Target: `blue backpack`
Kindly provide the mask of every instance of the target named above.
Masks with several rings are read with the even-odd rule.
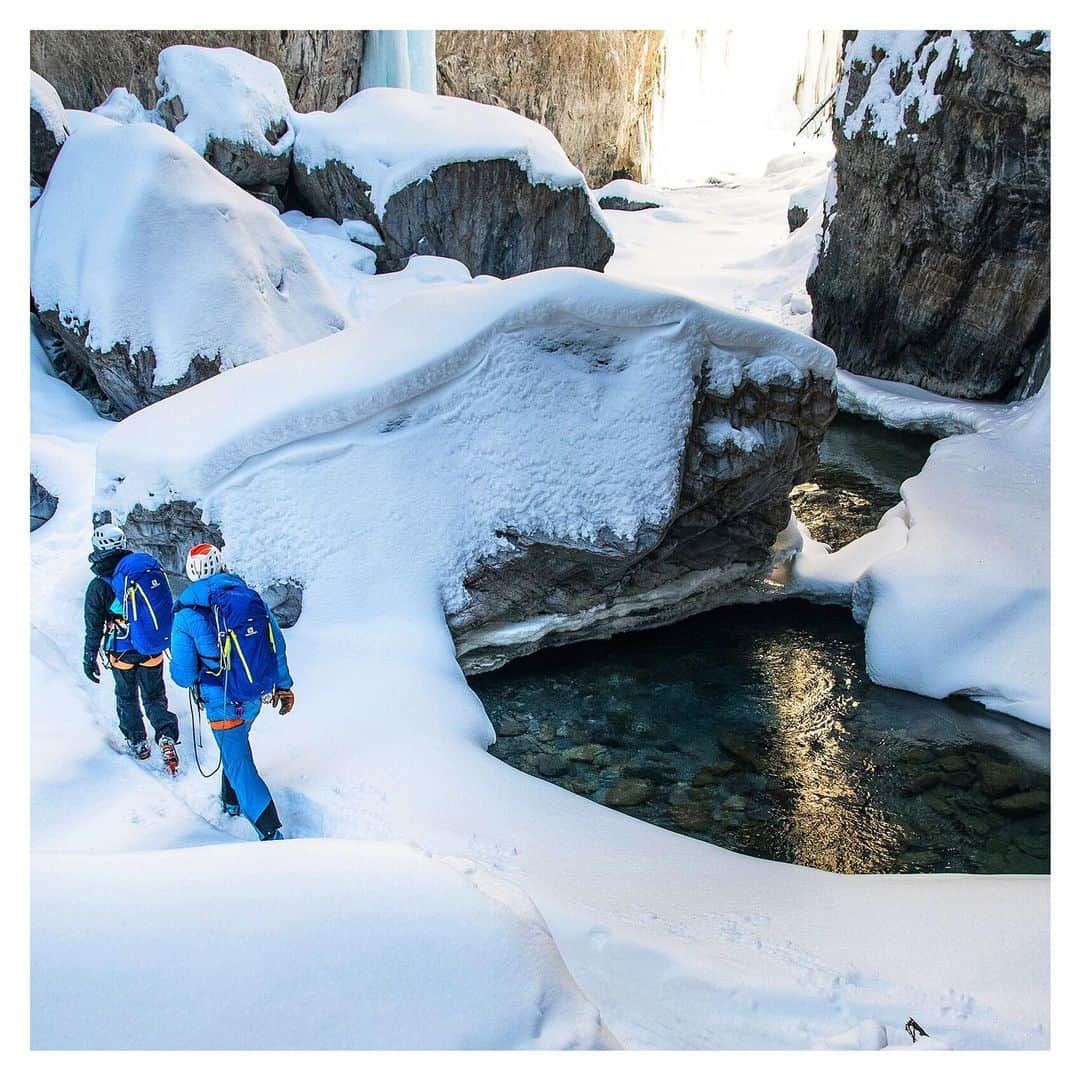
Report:
[[[246,585],[230,584],[209,590],[209,604],[220,652],[218,671],[205,671],[199,680],[205,684],[222,686],[229,701],[250,701],[274,690],[278,676],[276,646],[269,614],[264,602],[257,592]]]
[[[127,625],[128,647],[149,657],[158,655],[169,647],[173,620],[173,599],[165,573],[159,563],[151,556],[139,552],[125,555],[116,565],[111,582],[122,617]]]

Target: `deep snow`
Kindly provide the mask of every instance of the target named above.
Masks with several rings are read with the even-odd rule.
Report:
[[[440,859],[468,859],[532,897],[576,982],[623,1045],[642,1048],[809,1047],[884,1023],[891,1045],[904,1045],[903,1022],[913,1014],[936,1038],[958,1048],[1048,1045],[1048,878],[845,877],[742,857],[649,826],[515,771],[484,753],[492,728],[458,668],[432,579],[414,570],[440,544],[436,530],[410,535],[419,507],[431,507],[433,524],[456,501],[441,486],[495,476],[503,461],[462,455],[463,426],[479,432],[472,410],[502,401],[491,364],[451,372],[444,361],[418,368],[435,310],[465,309],[458,331],[467,339],[470,312],[491,315],[483,279],[455,288],[437,271],[433,287],[411,275],[403,313],[384,312],[385,327],[423,303],[415,354],[402,346],[370,389],[385,398],[355,399],[335,420],[327,397],[311,437],[298,444],[273,426],[281,400],[267,413],[268,426],[240,424],[246,452],[269,451],[233,474],[164,450],[158,459],[207,485],[238,566],[258,578],[276,562],[314,552],[302,619],[287,635],[299,703],[288,719],[265,714],[256,725],[255,753],[285,819],[289,841],[265,857],[246,826],[224,817],[216,807],[215,786],[194,772],[185,733],[183,774],[174,782],[111,751],[116,736],[109,689],[85,683],[78,668],[86,549],[97,439],[108,430],[98,472],[107,487],[116,477],[127,435],[147,415],[180,418],[184,401],[209,402],[207,383],[113,427],[99,420],[74,392],[39,370],[35,378],[33,454],[39,455],[63,424],[69,459],[51,476],[61,500],[56,516],[31,537],[34,580],[32,659],[33,836],[36,956],[82,921],[54,902],[57,889],[101,890],[118,870],[112,852],[146,852],[130,859],[178,860],[201,881],[214,875],[206,847],[242,840],[243,885],[259,896],[276,894],[283,860],[292,879],[311,880],[316,865],[322,897],[347,884],[369,853],[385,863],[401,857],[423,893],[433,880],[400,851],[403,842],[431,855],[432,874],[445,874]],[[657,276],[664,284],[695,283],[697,294],[793,326],[808,318],[784,300],[810,247],[804,236],[786,237],[786,201],[806,177],[778,173],[742,188],[671,194],[684,204],[664,228],[647,221],[661,211],[607,215],[617,234],[639,230],[658,242]],[[539,934],[532,968],[520,949],[536,922],[508,917],[498,971],[521,972],[561,990],[552,1035],[597,1030]],[[397,940],[401,999],[432,1000],[420,982],[444,953],[416,928]],[[463,999],[489,1014],[503,989],[474,1000],[470,992],[488,986],[483,928],[468,927],[476,948],[458,956]],[[92,966],[55,986],[67,994],[74,984],[103,1014],[127,993]],[[287,941],[323,948],[299,889],[290,894]],[[186,941],[214,940],[217,909],[192,904],[185,912]],[[518,1044],[521,995],[510,994],[499,1039],[483,1033],[487,1045]],[[320,993],[315,964],[300,946],[287,954],[291,974]],[[193,1043],[222,1045],[222,1014],[202,1011]],[[363,1008],[377,988],[360,967],[346,976],[352,999]],[[323,857],[325,838],[379,845],[336,860]],[[700,273],[717,232],[736,265]],[[464,1044],[477,1019],[462,1009],[469,1026],[446,1022],[442,1045]],[[568,478],[537,457],[528,466],[556,492]],[[123,927],[105,923],[101,948],[124,956]],[[621,268],[644,276],[645,253],[630,251]],[[715,231],[710,242],[697,237],[694,219]],[[221,383],[264,367],[262,363],[214,379]],[[445,877],[447,904],[463,888]],[[371,871],[377,888],[397,879]],[[412,1028],[410,1045],[422,1044],[426,1032]],[[520,355],[503,366],[530,370]]]

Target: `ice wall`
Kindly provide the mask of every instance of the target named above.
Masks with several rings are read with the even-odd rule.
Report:
[[[361,79],[361,88],[378,87],[398,87],[429,93],[435,93],[435,30],[378,30],[366,32]]]
[[[661,95],[655,110],[652,182],[668,186],[695,184],[724,173],[760,174],[769,160],[792,149],[797,128],[836,84],[842,32],[798,29],[776,29],[765,35],[758,31],[711,30],[667,31]],[[827,125],[813,124],[810,130],[827,139]]]

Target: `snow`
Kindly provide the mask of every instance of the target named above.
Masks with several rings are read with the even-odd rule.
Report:
[[[361,89],[376,87],[398,87],[431,94],[435,93],[436,75],[435,52],[435,31],[426,30],[377,30],[366,32],[361,77]]]
[[[1051,30],[1015,30],[1011,32],[1014,40],[1021,44],[1026,44],[1031,41],[1034,35],[1038,34],[1042,35],[1042,39],[1036,47],[1038,51],[1051,52]]]
[[[598,1049],[618,1046],[571,978],[539,913],[521,891],[471,862],[434,857],[403,844],[306,839],[288,844],[204,845],[183,850],[91,855],[38,853],[33,860],[34,902],[31,1044],[47,1049]],[[164,927],[181,962],[147,963],[160,952]],[[117,918],[124,911],[154,912],[152,920]],[[304,881],[302,892],[273,887],[274,882]]]
[[[45,126],[55,137],[57,144],[63,144],[67,135],[64,106],[55,88],[39,74],[30,70],[30,108],[40,116]]]
[[[857,375],[843,370],[837,370],[838,406],[844,411],[871,419],[891,428],[922,431],[941,436],[960,434],[979,430],[1014,409],[1014,405],[949,398],[909,384]]]
[[[821,199],[809,207],[809,221],[790,235],[785,214],[792,197],[809,198],[808,193],[824,187],[832,150],[821,144],[804,144],[805,148],[772,160],[762,176],[740,179],[731,183],[662,191],[662,208],[635,212],[604,211],[615,242],[615,253],[605,269],[605,276],[672,289],[708,303],[809,334],[811,326],[810,303],[805,287],[807,268],[816,251],[821,223]]]
[[[844,48],[843,75],[838,90],[837,103],[846,110],[851,69],[856,63],[872,74],[862,98],[845,114],[840,130],[844,137],[851,138],[865,127],[891,146],[905,127],[908,110],[915,107],[919,123],[924,123],[940,109],[940,97],[936,92],[938,81],[954,60],[959,70],[965,70],[973,52],[971,37],[967,31],[955,31],[930,41],[924,30],[888,31],[862,31]],[[910,73],[910,78],[898,94],[893,87],[902,68]],[[885,53],[879,62],[873,58],[875,49]]]
[[[210,48],[187,45],[174,45],[160,51],[156,84],[162,102],[176,96],[182,100],[185,119],[175,127],[175,134],[202,156],[213,138],[255,148],[260,154],[273,157],[288,156],[293,144],[292,107],[282,75],[275,65],[236,48]],[[287,125],[283,135],[272,143],[267,137],[268,128],[281,123]]]
[[[122,124],[146,122],[164,126],[164,121],[156,111],[144,108],[140,100],[125,88],[117,87],[112,90],[102,104],[91,110],[93,113]]]
[[[597,200],[607,197],[612,198],[622,198],[629,202],[654,203],[658,206],[664,206],[666,199],[665,193],[658,188],[639,183],[625,178],[620,178],[611,181],[593,192]]]
[[[303,247],[270,209],[225,179],[172,133],[150,124],[117,125],[104,118],[87,116],[70,138],[32,212],[31,288],[41,310],[58,309],[65,322],[89,325],[87,344],[104,352],[120,341],[128,343],[132,353],[150,346],[156,355],[155,385],[166,386],[184,376],[194,356],[218,357],[224,369],[339,331],[349,320]]]
[[[1040,1048],[1049,1045],[1049,878],[1044,876],[841,876],[742,856],[655,828],[516,771],[486,753],[492,726],[461,673],[443,617],[441,584],[459,571],[445,549],[479,537],[501,512],[571,524],[611,517],[635,475],[639,510],[663,503],[662,467],[639,471],[644,450],[604,431],[622,422],[654,447],[677,417],[705,328],[736,358],[748,341],[808,364],[823,351],[783,332],[581,271],[550,271],[502,282],[470,278],[450,260],[414,259],[401,274],[354,277],[388,288],[368,294],[382,312],[363,326],[216,378],[111,426],[35,359],[33,454],[70,422],[69,460],[56,478],[57,515],[32,535],[32,817],[35,1046],[45,1045],[55,1017],[41,995],[61,996],[80,1031],[116,1015],[132,954],[110,901],[129,883],[140,912],[162,906],[176,922],[179,953],[199,965],[142,966],[129,977],[149,1025],[164,970],[175,980],[176,1013],[199,1019],[195,1031],[173,1022],[169,1035],[199,1046],[244,1045],[260,1009],[275,1017],[261,1032],[293,1040],[326,1006],[327,1020],[305,1045],[338,1045],[347,1012],[355,1046],[394,1031],[406,1046],[431,1045],[436,1029],[454,1046],[607,1042],[551,949],[617,1041],[632,1049],[806,1048],[879,1023],[891,1049],[911,1048],[902,1026],[911,1014],[935,1037],[913,1047]],[[183,715],[182,772],[175,780],[119,754],[110,687],[90,685],[78,669],[90,508],[141,492],[166,499],[170,484],[197,495],[225,529],[227,559],[255,581],[292,566],[305,575],[304,616],[286,635],[299,703],[287,719],[265,713],[255,726],[255,755],[285,821],[284,844],[252,844],[250,826],[220,814],[215,787],[194,770],[182,692],[169,688]],[[665,209],[608,216],[618,237],[655,243],[655,282],[786,325],[806,322],[781,298],[801,284],[811,249],[784,221],[789,195],[826,166],[820,160],[733,187],[673,193]],[[212,1009],[217,970],[240,952],[256,968],[242,1009]],[[369,1024],[371,957],[394,978],[380,1035]],[[240,912],[223,939],[217,899],[235,875]],[[50,958],[76,936],[88,960],[62,971]],[[620,274],[646,283],[646,251],[630,248]],[[983,505],[1013,516],[1018,504],[998,501],[990,472],[981,477]],[[602,374],[586,370],[602,339],[616,361]],[[212,460],[230,444],[227,415],[241,464]],[[468,882],[481,877],[497,892],[473,897]],[[721,374],[748,378],[745,355]],[[998,516],[983,512],[984,548]],[[341,986],[341,1001],[326,1001],[325,985]],[[537,363],[537,341],[557,348]],[[299,381],[295,361],[314,364]],[[625,476],[610,468],[625,453]]]
[[[504,159],[516,161],[532,182],[560,190],[578,186],[588,193],[597,220],[604,220],[582,175],[570,162],[553,134],[544,126],[508,110],[463,99],[396,88],[365,89],[345,101],[332,113],[317,111],[296,116],[295,160],[313,170],[332,160],[341,161],[368,185],[377,216],[381,217],[392,194],[428,177],[439,167],[453,162]]]

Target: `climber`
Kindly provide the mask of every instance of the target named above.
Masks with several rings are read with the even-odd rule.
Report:
[[[185,569],[191,583],[175,603],[170,662],[172,679],[180,686],[192,687],[203,707],[221,753],[222,769],[221,796],[224,811],[234,817],[243,813],[263,840],[282,840],[281,823],[271,795],[255,766],[249,741],[251,727],[264,700],[279,708],[282,716],[291,711],[294,700],[283,635],[262,598],[237,575],[227,572],[219,548],[206,542],[190,548]]]
[[[168,647],[172,621],[172,596],[165,573],[153,557],[130,551],[123,531],[116,525],[108,522],[94,529],[89,559],[93,576],[85,592],[84,609],[85,632],[83,666],[86,675],[93,683],[100,683],[99,650],[114,676],[118,723],[132,753],[142,761],[151,756],[142,709],[151,722],[165,767],[175,774],[179,761],[175,743],[180,740],[177,716],[169,711],[163,673],[164,650]]]

